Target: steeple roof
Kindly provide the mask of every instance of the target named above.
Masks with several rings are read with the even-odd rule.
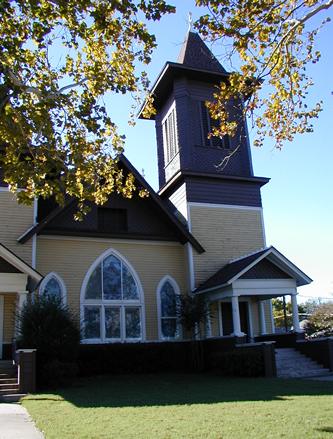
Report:
[[[206,45],[197,33],[192,32],[188,32],[188,33],[185,39],[178,57],[177,62],[191,68],[226,74],[227,72]]]
[[[156,110],[159,110],[172,91],[174,81],[178,78],[185,77],[190,80],[203,81],[207,83],[216,84],[226,80],[229,74],[222,66],[197,33],[192,32],[188,32],[181,49],[177,62],[167,62],[159,75],[150,91],[154,99],[154,106]],[[143,113],[146,106],[146,101],[139,110],[138,117],[143,119]],[[154,120],[154,115],[149,118]]]

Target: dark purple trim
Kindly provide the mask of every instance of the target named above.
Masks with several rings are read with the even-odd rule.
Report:
[[[176,237],[169,236],[155,235],[149,235],[133,233],[106,233],[95,231],[80,230],[64,229],[45,229],[39,234],[43,235],[66,236],[88,237],[95,238],[121,239],[137,240],[158,241],[163,241],[180,242]],[[182,243],[186,243],[185,239]]]
[[[59,206],[57,207],[48,215],[40,222],[30,229],[18,239],[19,243],[23,244],[29,240],[32,236],[41,232],[44,228],[46,226],[59,215],[64,212],[71,206],[75,203],[75,199],[71,199],[66,202],[64,206]]]
[[[169,181],[159,190],[158,194],[163,198],[167,198],[184,182],[186,177],[190,177],[200,179],[205,179],[219,181],[234,181],[245,182],[259,185],[260,188],[270,181],[270,178],[262,177],[244,177],[238,176],[217,174],[203,173],[188,171],[183,171],[181,170]]]

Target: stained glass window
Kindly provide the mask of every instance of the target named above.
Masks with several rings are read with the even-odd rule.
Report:
[[[179,300],[179,294],[176,293],[175,288],[169,280],[166,280],[160,289],[160,316],[161,320],[160,325],[161,334],[162,338],[173,339],[179,337],[179,324],[178,320]]]
[[[83,308],[84,315],[85,335],[85,339],[99,339],[102,341],[111,341],[138,340],[142,339],[141,318],[142,310],[138,285],[132,271],[122,259],[111,252],[101,260],[91,273],[86,285]],[[99,310],[97,319],[97,309]]]
[[[64,289],[62,285],[62,284],[55,273],[51,273],[45,277],[41,285],[40,292],[42,295],[50,297],[55,297],[61,299],[65,298],[64,297]]]

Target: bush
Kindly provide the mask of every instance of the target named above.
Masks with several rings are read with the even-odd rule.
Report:
[[[239,348],[231,351],[221,352],[217,352],[212,355],[210,361],[210,368],[224,375],[244,377],[251,377],[264,376],[265,373],[264,368],[264,359],[261,350],[246,348]]]
[[[184,372],[190,370],[191,366],[190,361],[190,342],[183,342],[145,343],[130,343],[126,344],[116,343],[96,345],[89,344],[80,346],[80,353],[78,361],[80,375],[85,376],[89,376],[98,374],[121,373],[144,373],[167,372]]]
[[[70,311],[67,306],[62,303],[61,299],[49,296],[38,296],[29,301],[25,304],[18,317],[19,327],[18,345],[23,348],[32,348],[37,349],[37,383],[38,387],[52,386],[64,384],[67,378],[73,377],[76,368],[75,364],[78,356],[80,340],[80,332],[79,327],[74,315]]]
[[[306,334],[311,338],[317,338],[322,337],[333,336],[333,303],[329,303],[325,304],[319,305],[313,313],[308,319],[307,323],[305,327]]]

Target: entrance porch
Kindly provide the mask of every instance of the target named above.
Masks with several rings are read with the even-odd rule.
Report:
[[[12,343],[17,328],[16,317],[19,311],[22,307],[30,291],[32,291],[41,280],[42,276],[35,270],[18,257],[6,247],[0,244],[0,360],[12,358]]]
[[[291,297],[294,333],[303,333],[300,329],[297,302],[297,287],[310,283],[311,279],[300,270],[273,247],[269,247],[231,262],[223,267],[197,289],[194,293],[203,295],[207,304],[206,337],[219,337],[230,336],[246,338],[247,341],[254,341],[256,337],[275,333],[271,299],[287,295]]]

